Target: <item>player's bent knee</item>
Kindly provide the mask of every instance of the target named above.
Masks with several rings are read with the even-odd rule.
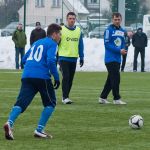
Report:
[[[27,106],[18,104],[17,103],[13,106],[17,106],[21,108],[21,113],[22,113],[26,110]]]
[[[55,108],[56,106],[56,99],[51,99],[48,101],[44,101],[43,103],[44,107],[51,107]]]
[[[49,115],[56,109],[54,107],[50,106],[46,106],[44,109],[44,113],[48,115]]]

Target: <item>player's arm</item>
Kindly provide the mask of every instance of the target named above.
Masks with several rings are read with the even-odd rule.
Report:
[[[106,49],[107,49],[116,53],[120,53],[121,48],[116,46],[115,47],[111,40],[111,35],[112,37],[111,33],[112,35],[111,30],[107,29],[106,31],[105,29],[104,38],[104,42]]]
[[[51,74],[53,75],[55,81],[59,81],[59,76],[56,64],[56,58],[57,48],[57,44],[52,44],[48,50],[47,53],[47,64]]]
[[[80,65],[80,67],[82,67],[84,63],[84,50],[83,37],[81,32],[80,36],[78,49],[79,49]]]
[[[79,41],[79,47],[78,45],[79,51],[79,55],[80,59],[84,59],[84,50],[83,37],[82,33],[81,33]]]
[[[25,64],[27,59],[29,56],[31,52],[31,49],[29,49],[23,57],[22,62],[22,64]]]
[[[125,49],[126,45],[125,37],[122,37],[122,40],[120,53],[123,55],[127,54],[127,50]]]

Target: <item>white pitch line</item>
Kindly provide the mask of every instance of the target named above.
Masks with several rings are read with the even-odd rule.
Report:
[[[0,72],[0,74],[17,74],[15,73],[20,74],[23,72]]]
[[[7,89],[5,90],[9,89],[8,90],[12,89],[16,89],[16,90],[20,88],[10,87],[3,87],[5,88],[0,87],[0,89]],[[7,81],[8,81],[8,80],[7,79]]]
[[[8,96],[8,95],[2,97],[13,98],[17,98],[18,95],[16,93],[15,95]],[[36,96],[33,98],[42,98],[40,96]]]
[[[97,93],[98,91],[98,93],[102,91],[100,90],[95,90],[83,89],[85,90],[81,89],[82,90],[79,89],[77,90],[72,90],[72,93],[76,92],[83,93],[89,93],[87,94]],[[148,93],[149,95],[150,92],[148,91],[132,91],[132,93],[138,93],[139,94],[144,93]],[[119,92],[128,93],[129,93],[130,90],[126,91],[128,90],[124,91],[126,90],[122,90]]]

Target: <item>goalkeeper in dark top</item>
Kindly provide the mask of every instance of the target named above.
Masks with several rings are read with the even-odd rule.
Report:
[[[54,89],[58,88],[60,84],[58,70],[57,72],[56,62],[57,44],[59,43],[61,36],[60,32],[61,28],[58,24],[52,24],[48,26],[47,33],[47,37],[43,39],[39,40],[33,44],[31,48],[28,50],[23,59],[24,67],[24,69],[21,81],[21,86],[19,94],[10,114],[7,121],[4,126],[5,135],[6,139],[10,140],[14,140],[12,129],[15,121],[20,114],[24,112],[33,99],[35,95],[39,92],[41,96],[42,102],[44,107],[39,120],[38,125],[34,132],[34,136],[36,137],[45,138],[52,138],[52,136],[44,132],[44,129],[46,125],[48,120],[51,116],[55,108],[56,104],[56,98]],[[51,80],[51,74],[54,78],[54,86]]]

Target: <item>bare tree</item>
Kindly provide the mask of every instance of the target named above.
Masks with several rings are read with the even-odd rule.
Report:
[[[3,4],[4,5],[0,5],[0,27],[4,27],[5,26],[11,22],[14,21],[18,21],[18,11],[21,7],[23,4],[23,0],[5,0]]]

